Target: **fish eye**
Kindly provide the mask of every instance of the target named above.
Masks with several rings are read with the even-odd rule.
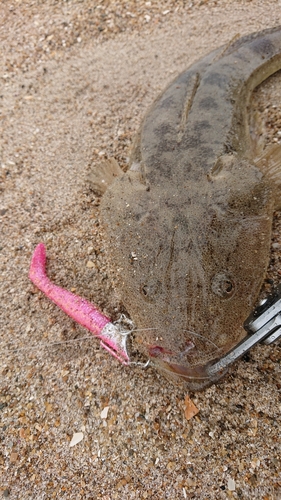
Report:
[[[211,286],[212,292],[222,298],[226,299],[232,297],[235,291],[235,288],[234,281],[230,275],[222,272],[215,275],[212,280]]]

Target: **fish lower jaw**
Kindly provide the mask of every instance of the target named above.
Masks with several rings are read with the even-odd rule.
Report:
[[[171,381],[177,385],[183,385],[189,389],[195,391],[199,391],[204,389],[216,382],[221,378],[227,373],[226,369],[219,372],[212,376],[208,372],[208,368],[215,360],[204,365],[182,365],[171,363],[164,362],[159,360],[158,359],[156,363],[154,359],[151,363],[152,367],[153,365],[170,381]]]

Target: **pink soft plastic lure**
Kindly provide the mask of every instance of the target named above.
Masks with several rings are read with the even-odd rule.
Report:
[[[95,306],[86,300],[58,286],[51,282],[46,273],[46,250],[44,244],[40,242],[35,249],[32,257],[29,274],[31,281],[52,301],[69,316],[84,327],[91,331],[94,335],[100,339],[100,344],[124,365],[129,364],[129,359],[126,347],[126,339],[128,332],[121,332],[120,325],[111,323],[109,318],[101,313]]]

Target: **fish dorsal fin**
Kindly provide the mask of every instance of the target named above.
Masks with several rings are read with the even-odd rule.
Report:
[[[275,188],[276,194],[275,209],[281,209],[281,148],[281,144],[269,144],[264,150],[255,160],[255,163],[260,169],[265,176],[270,179],[274,188]]]

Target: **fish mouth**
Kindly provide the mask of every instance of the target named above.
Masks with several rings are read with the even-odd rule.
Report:
[[[176,350],[170,345],[163,342],[153,344],[149,344],[146,348],[148,356],[152,365],[156,367],[170,378],[184,381],[190,386],[194,383],[195,388],[205,387],[221,378],[227,371],[225,369],[221,371],[213,372],[210,369],[220,358],[224,353],[226,347],[220,347],[205,336],[190,330],[183,331],[188,334],[182,345],[178,345]]]
[[[186,379],[197,380],[203,380],[211,378],[209,377],[207,368],[209,364],[205,365],[201,365],[189,366],[171,363],[165,363],[166,367],[167,370],[182,378]]]
[[[189,332],[189,339],[186,340],[184,346],[176,352],[162,345],[156,344],[150,345],[148,348],[148,354],[152,364],[159,368],[162,371],[175,377],[183,379],[187,381],[203,381],[213,380],[213,377],[210,376],[209,369],[219,358],[221,354],[219,348],[215,344],[199,334],[195,334],[194,332]],[[202,356],[203,352],[198,345],[203,340],[204,344],[207,341],[215,347],[215,351],[209,354],[206,360],[206,355]],[[192,333],[194,337],[191,341],[191,333]]]
[[[167,374],[178,379],[186,382],[191,389],[200,390],[216,382],[226,374],[228,370],[226,368],[215,372],[211,372],[210,369],[217,360],[218,362],[218,358],[208,362],[204,365],[185,365],[162,361],[158,364],[158,368]]]

